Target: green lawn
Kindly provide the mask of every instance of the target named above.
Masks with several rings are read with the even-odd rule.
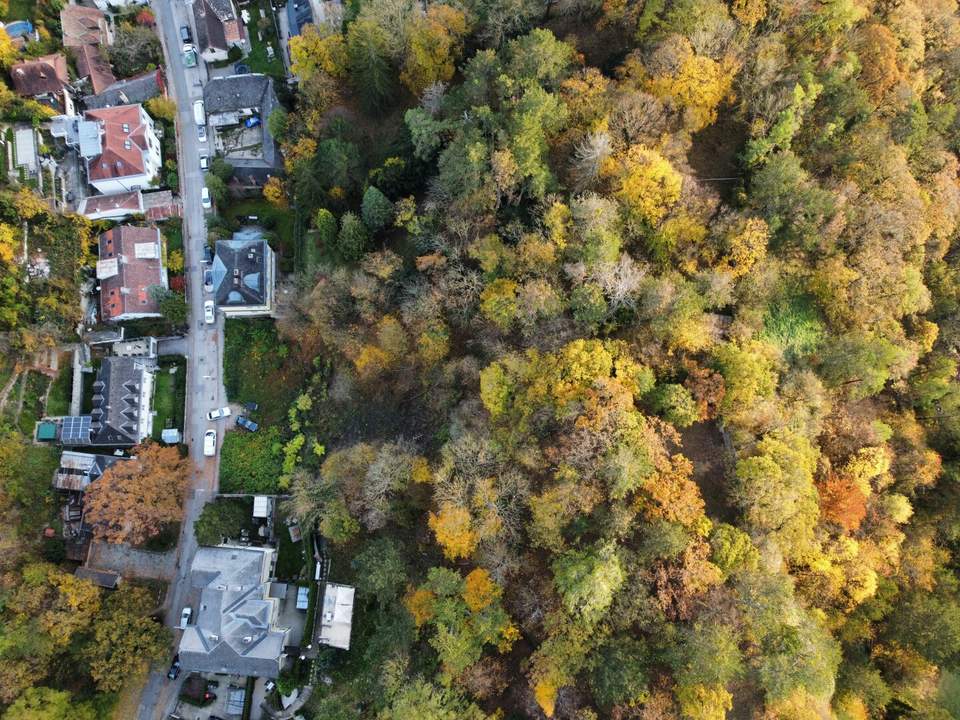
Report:
[[[161,224],[161,231],[166,239],[168,253],[174,251],[183,249],[183,245],[182,222],[180,218],[173,218]]]
[[[277,560],[275,572],[278,579],[290,581],[300,579],[306,564],[306,557],[304,553],[306,538],[296,543],[291,540],[285,516],[278,519],[275,529],[278,543],[277,554]]]
[[[271,15],[271,11],[267,2],[250,3],[248,7],[251,14],[251,24],[246,28],[251,42],[251,52],[242,62],[248,65],[253,72],[271,75],[282,80],[285,76],[285,69],[281,54],[284,51],[277,38],[275,22]],[[258,22],[262,18],[267,18],[270,23],[264,23],[264,28],[260,30],[263,40],[257,38]],[[272,44],[275,54],[272,60],[267,59],[266,43]]]
[[[47,416],[60,416],[69,414],[72,391],[72,385],[73,371],[71,354],[67,353],[61,356],[60,373],[54,381],[47,401],[46,412]]]
[[[155,440],[160,440],[162,430],[168,427],[172,427],[183,430],[183,421],[185,398],[185,385],[186,373],[184,360],[169,361],[165,360],[161,364],[156,376],[156,383],[154,399],[154,409],[157,413],[154,419],[153,431],[152,435]],[[176,367],[176,373],[169,372]]]

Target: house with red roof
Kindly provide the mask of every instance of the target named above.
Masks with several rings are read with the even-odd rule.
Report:
[[[98,9],[74,4],[64,5],[60,13],[62,38],[64,47],[73,48],[89,45],[96,46],[112,44],[113,38],[112,31],[104,13]]]
[[[100,288],[100,306],[101,320],[105,322],[117,322],[161,315],[158,303],[150,292],[153,286],[168,287],[167,273],[163,263],[160,231],[156,228],[139,227],[128,225],[121,225],[105,232],[99,237],[99,256],[96,269],[96,275]]]
[[[87,82],[93,94],[100,94],[117,82],[111,67],[98,46],[84,45],[74,48],[75,58],[78,78]]]
[[[73,115],[74,107],[66,57],[62,54],[52,54],[14,64],[10,71],[11,79],[16,93],[23,97],[30,97],[67,115]]]
[[[101,193],[107,195],[131,192],[149,187],[160,171],[162,162],[161,146],[156,134],[153,121],[140,104],[87,110],[82,117],[57,116],[51,123],[51,135],[64,138],[68,147],[76,148],[86,164],[88,182]]]

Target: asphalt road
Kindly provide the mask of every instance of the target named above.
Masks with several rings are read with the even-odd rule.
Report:
[[[192,111],[193,101],[202,98],[202,83],[207,80],[203,61],[194,68],[186,69],[182,63],[180,27],[188,24],[195,39],[191,8],[181,0],[153,0],[152,5],[165,50],[169,96],[177,103],[180,192],[183,204],[184,244],[190,326],[185,344],[187,355],[187,400],[185,414],[185,441],[188,445],[191,464],[189,487],[185,499],[185,514],[177,550],[176,575],[167,592],[166,625],[176,628],[190,589],[187,580],[187,573],[197,548],[193,526],[203,506],[217,491],[219,449],[225,427],[207,422],[207,410],[227,404],[222,380],[223,336],[223,317],[218,312],[216,324],[204,324],[203,301],[211,297],[203,292],[203,248],[207,234],[205,217],[200,198],[205,176],[199,166],[199,155],[213,155],[210,143],[200,143]],[[141,695],[138,720],[160,720],[173,711],[183,674],[178,681],[167,681],[165,668],[151,673]],[[218,450],[215,458],[204,457],[202,451],[203,434],[210,426],[218,430]],[[179,642],[179,632],[175,631],[175,642]]]

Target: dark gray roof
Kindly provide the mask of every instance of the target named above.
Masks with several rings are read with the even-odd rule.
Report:
[[[80,566],[74,573],[76,577],[90,581],[99,586],[109,589],[116,589],[122,577],[117,573]]]
[[[219,3],[212,3],[207,0],[196,0],[193,4],[193,8],[198,46],[202,52],[210,48],[227,51],[228,46],[222,20],[219,14]]]
[[[92,422],[91,446],[126,447],[138,444],[141,440],[138,429],[141,416],[150,412],[150,407],[141,407],[141,391],[148,372],[152,372],[152,362],[141,358],[108,357],[103,360],[96,380],[93,385]]]
[[[138,76],[116,82],[99,94],[84,97],[84,105],[89,109],[98,109],[115,106],[133,104],[141,104],[163,93],[163,87],[162,70],[153,70]]]
[[[229,162],[237,169],[237,175],[246,175],[257,174],[256,171],[265,169],[274,175],[281,165],[275,142],[267,127],[267,121],[270,115],[279,105],[272,78],[263,74],[250,73],[210,79],[206,84],[203,91],[205,109],[209,114],[232,112],[244,109],[254,109],[261,117],[262,139],[262,159],[253,160],[230,158]],[[258,178],[261,185],[266,180]]]
[[[261,306],[267,302],[268,260],[269,246],[256,229],[247,229],[237,233],[233,239],[217,241],[216,252],[212,268],[217,307]]]

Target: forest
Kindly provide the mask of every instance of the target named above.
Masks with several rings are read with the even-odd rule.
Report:
[[[294,208],[316,259],[277,325],[305,382],[290,407],[282,486],[290,485],[293,511],[318,527],[332,548],[333,578],[359,587],[352,649],[323,658],[330,681],[307,706],[318,719],[492,718],[778,720],[960,717],[960,600],[957,571],[960,428],[958,290],[960,19],[952,0],[645,0],[450,0],[352,0],[338,25],[308,26],[290,45],[298,88],[291,107],[270,117],[270,131],[283,141],[286,179],[270,181],[264,195],[277,206]]]

